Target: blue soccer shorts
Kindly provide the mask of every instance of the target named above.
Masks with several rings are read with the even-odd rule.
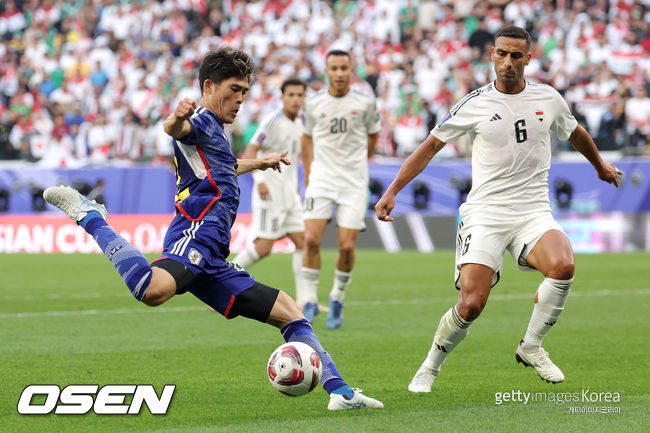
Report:
[[[237,295],[253,286],[255,280],[242,268],[237,265],[226,260],[229,253],[228,245],[223,245],[215,241],[214,233],[221,228],[213,221],[191,221],[177,213],[166,233],[161,260],[166,258],[182,264],[190,270],[194,277],[183,289],[192,294],[228,319],[235,317],[228,314]]]

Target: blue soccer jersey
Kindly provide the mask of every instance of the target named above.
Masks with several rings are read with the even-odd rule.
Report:
[[[225,246],[230,244],[230,231],[235,219],[239,201],[239,189],[236,171],[237,161],[231,152],[229,143],[225,136],[222,121],[213,112],[200,105],[189,119],[193,127],[193,132],[181,139],[173,141],[177,179],[176,209],[186,218],[191,221],[213,221],[219,229],[213,236],[215,241]]]
[[[237,161],[230,151],[230,146],[224,134],[223,123],[214,113],[200,105],[189,119],[193,127],[193,132],[179,140],[173,140],[177,179],[176,208],[178,212],[172,221],[165,236],[162,259],[170,259],[182,264],[191,271],[194,277],[186,287],[178,288],[179,292],[189,291],[226,317],[231,318],[230,310],[237,295],[252,286],[255,281],[244,269],[226,261],[229,255],[230,231],[235,219],[239,201],[239,189],[236,171]]]

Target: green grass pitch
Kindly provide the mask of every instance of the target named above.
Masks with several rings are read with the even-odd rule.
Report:
[[[240,318],[229,321],[209,311],[190,294],[178,296],[161,307],[151,308],[135,302],[113,268],[102,255],[2,255],[0,262],[0,432],[302,432],[589,431],[650,431],[649,353],[648,348],[650,299],[648,253],[577,255],[576,279],[565,312],[543,343],[553,359],[563,370],[568,380],[555,386],[541,381],[534,370],[515,363],[514,350],[525,331],[531,312],[533,295],[542,275],[517,271],[510,257],[506,257],[503,277],[465,341],[450,355],[430,394],[413,395],[405,388],[427,352],[440,316],[454,304],[458,292],[452,288],[453,252],[387,254],[382,251],[360,250],[358,256],[340,330],[326,330],[324,314],[316,317],[314,329],[348,383],[385,402],[385,410],[328,412],[328,397],[320,387],[306,397],[286,398],[271,387],[265,375],[266,362],[273,349],[284,341],[278,331],[270,326]],[[176,390],[167,415],[151,415],[145,407],[139,416],[94,415],[67,416],[55,415],[20,416],[16,406],[22,390],[29,384],[153,384],[160,393],[164,384],[176,384]],[[620,403],[507,402],[496,405],[496,392],[579,393],[583,391],[621,393]],[[294,292],[289,255],[273,255],[249,269],[261,282]],[[324,251],[320,299],[326,301],[333,274],[335,251]],[[586,409],[603,406],[616,408],[621,414],[570,413],[571,406]]]

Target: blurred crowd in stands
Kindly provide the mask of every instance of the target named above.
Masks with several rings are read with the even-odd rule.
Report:
[[[533,35],[533,58],[526,71],[529,79],[550,84],[563,94],[579,121],[588,129],[601,150],[614,150],[627,155],[647,155],[650,132],[650,0],[514,0],[387,0],[335,1],[313,0],[222,1],[200,0],[2,0],[0,12],[0,160],[20,159],[52,167],[168,161],[172,152],[171,142],[163,131],[162,122],[182,97],[200,99],[196,73],[203,53],[227,44],[250,52],[258,68],[257,78],[235,124],[227,129],[236,154],[242,151],[264,114],[278,106],[279,86],[283,80],[293,75],[308,81],[311,92],[327,86],[323,72],[327,50],[337,48],[351,51],[355,67],[354,86],[376,94],[383,125],[377,149],[378,155],[401,156],[408,155],[461,96],[495,78],[489,54],[494,32],[511,23],[527,29]],[[471,151],[467,137],[444,147],[441,158],[467,157]],[[570,145],[554,141],[554,152],[570,151]]]

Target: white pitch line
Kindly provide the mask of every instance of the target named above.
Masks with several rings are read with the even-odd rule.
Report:
[[[458,297],[420,299],[398,300],[357,301],[350,301],[345,303],[346,306],[371,306],[394,305],[410,305],[433,302],[454,302]],[[631,295],[650,295],[650,289],[633,289],[629,290],[607,290],[591,291],[587,292],[583,291],[572,291],[569,297],[599,297],[608,296]],[[490,295],[488,300],[499,301],[524,300],[533,299],[535,292],[530,293],[512,294],[505,294],[501,295],[497,294]]]
[[[127,293],[117,292],[110,294],[96,292],[82,292],[69,294],[55,293],[40,295],[13,295],[0,297],[0,302],[9,301],[29,301],[47,299],[94,299],[108,297],[123,297],[125,298],[129,296]]]
[[[110,298],[130,298],[128,293],[116,291],[111,293],[91,292],[84,292],[69,294],[54,293],[43,295],[20,295],[0,296],[0,302],[13,301],[28,301],[48,299],[87,299]],[[393,305],[403,305],[417,304],[423,302],[433,302],[446,301],[450,299],[456,299],[457,295],[452,297],[403,300],[356,301],[347,302],[345,306],[370,306]],[[623,294],[641,295],[650,293],[650,289],[625,289],[623,290],[606,290],[585,292],[581,291],[571,291],[570,296],[607,296]],[[534,296],[534,291],[530,293],[512,294],[501,295],[497,294],[492,294],[489,299],[498,301],[527,299]]]
[[[207,306],[190,306],[186,307],[162,307],[153,309],[145,308],[127,308],[108,310],[98,310],[94,309],[88,310],[64,311],[25,312],[19,313],[0,313],[0,319],[7,318],[21,318],[44,317],[80,316],[93,315],[108,315],[127,314],[158,313],[192,312],[190,311],[210,311]]]
[[[630,295],[646,295],[650,294],[650,289],[630,289],[614,290],[606,289],[608,290],[588,291],[571,291],[569,295],[571,297],[598,297],[607,296]],[[498,300],[510,300],[529,299],[534,297],[534,291],[529,294],[494,295],[489,297],[489,299]]]
[[[0,313],[0,319],[11,318],[51,317],[72,316],[101,315],[133,314],[150,313],[169,313],[199,311],[210,311],[206,306],[189,306],[185,307],[134,308],[127,308],[108,310],[98,310],[94,309],[88,310],[62,311],[29,312],[11,313]],[[414,305],[434,302],[438,303],[455,301],[458,297],[450,297],[446,298],[439,298],[396,300],[354,301],[346,302],[346,306],[358,307],[375,306],[400,305]],[[650,295],[650,289],[631,289],[629,290],[612,290],[586,291],[579,291],[571,292],[570,297],[593,297],[616,296],[626,296],[635,295],[639,296]],[[495,301],[528,300],[533,298],[534,292],[533,293],[521,294],[492,295],[489,299]]]

